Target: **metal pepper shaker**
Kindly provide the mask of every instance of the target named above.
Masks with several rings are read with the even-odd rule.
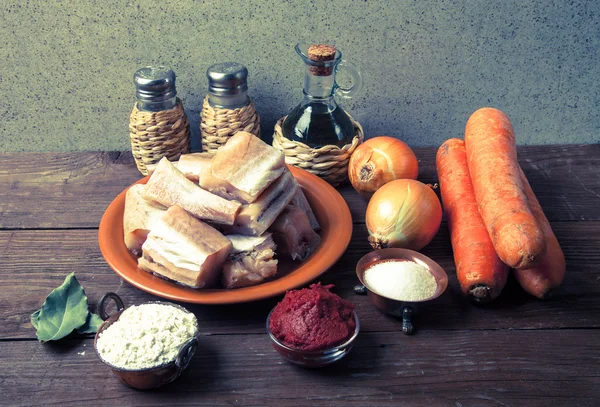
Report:
[[[189,123],[181,101],[176,95],[176,75],[172,70],[165,67],[158,67],[144,67],[135,72],[133,79],[136,90],[136,102],[130,116],[129,128],[132,151],[138,169],[144,175],[148,174],[147,165],[154,164],[165,156],[170,160],[177,160],[181,154],[190,153],[190,132]]]
[[[246,131],[260,137],[260,118],[251,99],[248,95],[248,69],[243,65],[236,62],[226,62],[214,64],[205,71],[208,79],[208,93],[203,104],[200,127],[202,139],[202,151],[213,153],[221,146],[226,143],[229,138],[239,131]]]

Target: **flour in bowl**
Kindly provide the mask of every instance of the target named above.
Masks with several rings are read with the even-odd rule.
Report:
[[[102,359],[115,367],[130,370],[145,369],[165,364],[175,360],[181,345],[196,335],[198,324],[196,317],[191,313],[167,304],[148,303],[130,307],[123,311],[119,318],[102,332],[97,339],[97,350]]]

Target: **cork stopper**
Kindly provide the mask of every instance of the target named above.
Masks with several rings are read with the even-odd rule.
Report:
[[[324,44],[312,44],[308,49],[308,58],[313,61],[331,61],[335,59],[336,54],[337,50],[332,46]],[[333,66],[310,66],[308,71],[312,74],[316,76],[327,76],[332,74],[333,70]]]

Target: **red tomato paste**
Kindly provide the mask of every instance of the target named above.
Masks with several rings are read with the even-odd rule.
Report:
[[[286,346],[305,351],[313,351],[326,349],[344,342],[352,336],[356,328],[356,324],[353,313],[354,309],[353,304],[330,292],[333,285],[322,286],[318,283],[304,289],[288,291],[283,299],[274,309],[271,315],[269,328],[275,337]]]

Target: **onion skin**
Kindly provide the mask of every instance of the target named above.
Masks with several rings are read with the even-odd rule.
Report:
[[[409,249],[417,251],[429,244],[438,231],[441,223],[442,215],[442,208],[439,199],[434,191],[428,186],[416,180],[406,179],[402,179],[389,182],[376,191],[368,204],[366,214],[366,223],[369,234],[369,242],[374,249],[378,249],[392,247]]]
[[[374,192],[387,183],[396,179],[416,179],[418,175],[418,161],[412,149],[403,141],[387,136],[379,136],[370,139],[359,145],[350,158],[348,168],[348,173],[350,181],[355,190],[365,199],[370,199]]]

